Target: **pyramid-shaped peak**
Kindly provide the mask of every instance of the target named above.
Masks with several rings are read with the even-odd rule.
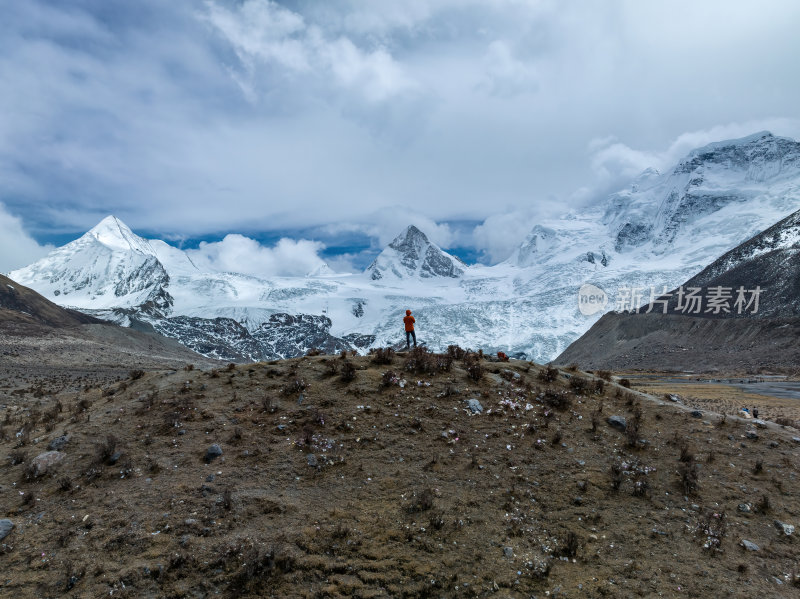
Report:
[[[424,278],[435,277],[448,277],[455,278],[461,276],[464,271],[464,264],[457,258],[448,254],[432,243],[420,229],[413,225],[409,225],[406,229],[391,242],[367,269],[373,280],[381,279],[386,274],[397,278],[420,277]]]
[[[123,222],[112,214],[103,219],[94,227],[86,233],[85,237],[90,237],[95,239],[104,245],[113,249],[132,250],[152,254],[153,251],[148,242],[144,239],[138,236]]]
[[[423,243],[428,244],[430,242],[426,235],[418,228],[414,225],[410,225],[390,243],[390,247],[396,247],[400,245],[411,243]]]

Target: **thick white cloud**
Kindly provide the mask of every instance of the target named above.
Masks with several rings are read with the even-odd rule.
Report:
[[[152,234],[195,237],[207,234],[295,230],[348,223],[384,244],[411,221],[445,247],[464,242],[443,221],[487,221],[470,240],[494,260],[502,258],[517,231],[533,225],[544,204],[555,202],[566,208],[590,201],[646,166],[665,167],[696,145],[770,128],[777,135],[796,136],[800,79],[794,76],[800,43],[794,27],[800,18],[800,2],[772,0],[757,3],[677,0],[585,2],[506,0],[368,0],[316,1],[142,0],[109,4],[106,0],[8,2],[0,22],[0,181],[0,199],[33,230],[60,233],[85,231],[107,213],[123,214],[131,226]]]
[[[52,246],[41,246],[25,231],[20,219],[8,213],[4,206],[0,202],[0,273],[6,273],[29,264],[39,259],[52,249]]]
[[[274,247],[267,247],[252,239],[238,234],[229,234],[219,242],[201,243],[198,249],[186,250],[198,268],[221,272],[235,272],[261,277],[284,276],[302,276],[312,273],[325,266],[325,261],[319,257],[319,252],[325,248],[321,242],[305,240],[280,239]]]

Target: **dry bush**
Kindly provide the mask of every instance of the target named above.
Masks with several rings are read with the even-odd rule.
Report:
[[[105,464],[109,462],[116,452],[118,441],[114,435],[107,435],[104,440],[97,444],[97,451],[95,463],[101,464]]]
[[[411,512],[420,512],[429,510],[434,507],[434,493],[431,488],[426,488],[419,492],[414,491],[413,495],[412,502],[408,509]]]
[[[372,356],[371,363],[378,365],[388,365],[392,364],[395,355],[395,351],[390,347],[384,348],[377,348],[372,351]]]
[[[348,360],[343,360],[341,367],[341,371],[340,378],[343,382],[348,383],[353,381],[356,377],[356,369],[353,363]]]
[[[559,373],[558,369],[552,366],[552,364],[548,364],[545,368],[539,371],[537,377],[540,382],[547,383],[554,382],[557,378]]]
[[[585,395],[589,388],[589,380],[584,377],[576,375],[573,375],[569,380],[569,384],[571,389],[578,395]]]
[[[681,487],[685,495],[690,496],[695,495],[698,489],[698,475],[697,464],[693,459],[690,461],[681,463],[679,467],[679,474]]]
[[[605,380],[601,378],[598,378],[593,381],[592,390],[594,394],[599,395],[603,395],[605,391]]]
[[[447,348],[447,354],[451,357],[456,360],[462,360],[465,356],[467,352],[463,349],[457,345],[449,345]]]
[[[404,364],[404,369],[418,374],[427,373],[434,373],[437,369],[435,357],[427,348],[421,347],[416,347],[409,352]]]
[[[638,444],[640,436],[640,428],[642,417],[642,412],[640,406],[636,405],[634,407],[632,415],[626,420],[626,427],[625,432],[627,444],[630,447],[636,447]]]
[[[307,385],[304,380],[300,378],[296,378],[288,383],[282,388],[282,392],[287,395],[289,395],[302,392],[306,389]]]
[[[131,370],[129,373],[129,378],[132,380],[137,380],[143,377],[145,373],[144,372],[143,370],[139,369],[134,369],[136,370]]]
[[[572,394],[567,391],[550,388],[548,386],[543,393],[542,398],[543,401],[547,406],[557,410],[562,411],[569,409],[572,404],[573,398]]]
[[[631,383],[629,379],[625,378],[621,378],[618,382],[619,385],[625,388],[629,388],[631,387]]]
[[[339,370],[339,361],[335,360],[324,360],[325,369],[324,374],[325,376],[332,377],[338,374]]]
[[[612,489],[615,491],[619,490],[620,487],[623,481],[623,473],[622,469],[620,465],[615,463],[611,465],[610,470],[610,476]]]
[[[399,381],[399,376],[393,371],[390,370],[383,373],[381,380],[381,387],[388,387],[395,384]]]
[[[318,356],[322,354],[321,350],[315,347],[312,347],[306,352],[306,356],[313,357]]]
[[[571,559],[575,558],[580,548],[580,542],[578,536],[573,531],[569,531],[566,535],[565,540],[560,546],[556,555],[559,557],[565,557]]]
[[[484,377],[485,371],[479,354],[469,353],[465,355],[463,362],[465,369],[470,379],[476,382],[478,382]]]
[[[595,370],[595,375],[602,380],[610,382],[611,380],[612,375],[610,371],[606,370],[597,370],[596,372]]]

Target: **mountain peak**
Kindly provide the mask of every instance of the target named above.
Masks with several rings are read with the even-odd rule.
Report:
[[[138,236],[123,222],[112,214],[103,219],[83,236],[93,238],[102,244],[113,249],[119,249],[127,251],[136,251],[148,254],[154,254],[153,250],[145,239]]]
[[[414,225],[410,225],[390,243],[367,269],[373,280],[380,280],[385,274],[390,274],[397,278],[422,277],[420,278],[443,277],[458,278],[464,273],[463,264],[459,259],[446,253],[430,241],[424,233]]]

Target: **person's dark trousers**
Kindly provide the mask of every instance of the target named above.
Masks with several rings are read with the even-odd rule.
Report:
[[[411,346],[410,345],[410,339],[413,338],[414,346],[415,348],[417,345],[415,331],[411,330],[413,331],[406,331],[407,343],[407,347]]]

